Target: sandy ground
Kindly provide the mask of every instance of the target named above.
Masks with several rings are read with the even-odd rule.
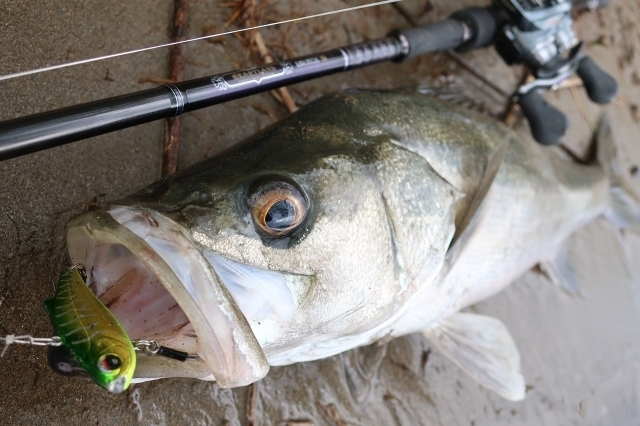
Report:
[[[316,362],[274,369],[258,385],[254,413],[257,425],[413,424],[436,425],[627,425],[640,424],[640,283],[640,237],[620,234],[600,219],[578,232],[572,239],[584,297],[571,297],[534,272],[527,273],[507,290],[471,309],[500,319],[509,327],[521,352],[528,393],[524,402],[511,403],[480,387],[417,335],[401,338],[383,346],[368,347]],[[132,193],[159,178],[163,122],[155,122],[0,164],[0,334],[52,335],[41,301],[52,294],[52,282],[68,261],[64,243],[66,222],[84,210]],[[139,385],[116,397],[88,382],[60,378],[47,368],[44,349],[13,346],[0,361],[0,424],[101,425],[247,424],[247,389],[223,390],[215,384],[190,380],[165,380]],[[22,1],[0,0],[3,18],[0,27],[0,74],[167,42],[173,4],[166,0],[80,2]],[[0,83],[0,120],[153,87],[152,83],[138,83],[141,78],[168,76],[168,50],[150,52]],[[589,44],[588,52],[621,83],[620,100],[604,109],[611,115],[627,169],[640,162],[638,104],[640,100],[640,3],[634,0],[615,0],[609,9],[583,16],[578,23],[579,36]],[[384,64],[295,86],[294,99],[301,105],[324,93],[348,87],[394,87],[419,84],[448,84],[460,87],[496,114],[503,110],[506,102],[443,54],[399,64]],[[196,163],[289,113],[267,93],[185,115],[181,167]],[[289,45],[299,55],[384,35],[391,29],[407,25],[390,5],[308,22],[293,26]],[[252,64],[239,41],[229,36],[223,44],[202,42],[188,44],[186,78],[195,78]],[[560,91],[548,97],[570,116],[572,126],[568,138],[577,150],[585,147],[602,108],[589,103],[580,89]],[[505,66],[491,48],[463,55],[505,90],[514,90],[522,70]],[[205,30],[221,29],[230,12],[214,0],[193,0],[190,5],[190,36],[201,36]],[[296,2],[271,0],[266,17],[274,20],[363,3],[355,1]],[[422,22],[444,18],[455,9],[483,2],[440,0]],[[267,42],[282,42],[285,34],[277,28],[262,32]],[[405,0],[406,7],[419,17],[425,0]],[[633,184],[640,190],[640,177],[631,177]],[[275,55],[284,56],[286,51],[274,46]]]

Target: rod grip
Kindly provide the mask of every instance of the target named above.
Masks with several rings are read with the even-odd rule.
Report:
[[[439,51],[453,49],[461,45],[465,38],[465,29],[460,21],[453,19],[446,20],[437,22],[418,27],[399,30],[393,33],[395,36],[404,37],[408,44],[408,53],[399,60],[405,61],[414,57]]]
[[[480,7],[473,7],[461,10],[452,14],[450,18],[460,21],[467,25],[470,31],[468,39],[455,49],[460,52],[468,51],[488,46],[494,42],[498,28],[497,27],[497,19],[491,9]]]
[[[527,119],[529,123],[532,134],[535,140],[542,145],[554,145],[560,143],[568,127],[568,119],[563,113],[547,103],[540,93],[535,89],[519,97],[518,103]]]
[[[582,79],[586,91],[590,99],[594,102],[600,104],[606,104],[610,102],[616,97],[618,90],[617,82],[611,76],[606,73],[589,57],[585,56],[580,62],[576,71],[577,75]]]

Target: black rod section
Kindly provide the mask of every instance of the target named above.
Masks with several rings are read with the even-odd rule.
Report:
[[[147,90],[10,120],[0,123],[0,161],[156,120],[274,89],[280,87],[388,60],[398,60],[408,53],[407,42],[400,37],[388,37],[378,40],[361,43],[289,60],[159,87]]]

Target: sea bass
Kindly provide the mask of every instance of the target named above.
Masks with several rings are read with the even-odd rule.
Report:
[[[574,290],[577,283],[562,242],[577,229],[602,214],[621,226],[638,230],[640,210],[615,161],[616,149],[606,119],[599,132],[598,165],[576,165],[491,118],[418,93],[380,92],[353,90],[321,97],[284,120],[256,134],[228,152],[161,180],[104,211],[87,213],[70,222],[67,242],[72,261],[86,265],[91,289],[113,313],[133,340],[146,339],[199,357],[185,362],[139,354],[135,376],[139,380],[166,377],[192,377],[216,381],[223,387],[243,386],[263,378],[272,366],[319,359],[383,339],[420,332],[482,385],[513,401],[524,398],[525,388],[517,348],[505,325],[493,318],[459,311],[498,292],[538,263],[550,276]]]

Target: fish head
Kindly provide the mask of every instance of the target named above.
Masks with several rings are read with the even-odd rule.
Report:
[[[132,339],[154,339],[166,346],[197,354],[203,363],[186,362],[180,365],[165,359],[166,367],[151,366],[151,361],[138,357],[139,368],[149,361],[149,368],[163,377],[179,374],[215,380],[223,386],[242,386],[265,376],[269,366],[312,357],[313,348],[343,336],[355,335],[376,328],[398,312],[398,307],[410,294],[407,261],[436,270],[445,250],[426,250],[419,260],[412,251],[400,250],[395,228],[404,214],[396,199],[400,197],[384,178],[382,162],[390,149],[379,136],[354,132],[352,128],[363,128],[357,117],[348,117],[349,125],[323,120],[318,121],[308,108],[305,113],[256,135],[234,150],[156,182],[135,195],[115,203],[108,212],[92,212],[76,218],[70,225],[68,239],[69,251],[74,262],[84,263],[92,272],[91,288],[114,313]],[[443,247],[452,230],[434,215],[433,238],[417,233],[406,237],[420,239],[420,246]],[[405,180],[392,182],[400,188],[408,187]],[[395,149],[403,155],[418,156]],[[425,212],[411,212],[412,217]]]
[[[112,393],[120,393],[128,388],[132,380],[136,366],[136,356],[131,346],[130,342],[123,342],[115,341],[111,338],[102,338],[95,341],[92,346],[93,351],[99,355],[94,358],[93,368],[87,370],[95,382]]]

